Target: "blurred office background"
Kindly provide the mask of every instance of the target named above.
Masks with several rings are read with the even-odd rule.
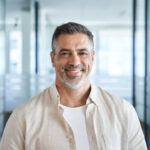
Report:
[[[17,107],[28,101],[32,97],[51,84],[54,80],[55,75],[49,58],[49,54],[51,50],[51,40],[52,34],[56,26],[66,22],[72,21],[81,23],[90,28],[94,35],[96,58],[91,77],[92,82],[106,89],[114,94],[124,98],[128,101],[133,104],[141,121],[147,144],[150,145],[150,44],[150,1],[146,0],[65,0],[40,0],[36,1],[32,0],[0,0],[0,135],[2,134],[6,121],[13,110]]]

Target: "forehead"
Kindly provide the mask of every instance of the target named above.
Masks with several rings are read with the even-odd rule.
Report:
[[[91,44],[91,43],[87,35],[82,33],[77,33],[73,34],[62,34],[57,38],[57,42],[56,46],[66,48],[73,47],[71,48],[76,47],[82,47],[86,48],[92,45]]]

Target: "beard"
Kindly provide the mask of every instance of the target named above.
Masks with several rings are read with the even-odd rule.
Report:
[[[82,79],[82,80],[75,82],[77,83],[73,82],[65,81],[63,80],[64,85],[69,88],[75,90],[81,87],[85,82],[86,81]]]
[[[76,65],[70,64],[68,64],[64,66],[61,68],[61,71],[62,75],[59,75],[59,78],[63,84],[67,87],[71,89],[75,89],[74,90],[79,88],[85,84],[87,80],[87,77],[83,76],[86,72],[86,68],[85,66],[81,64]],[[67,74],[69,71],[73,71],[71,70],[76,70],[82,75],[76,76],[70,76]]]

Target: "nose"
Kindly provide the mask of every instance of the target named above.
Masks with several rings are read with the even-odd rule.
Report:
[[[69,59],[69,63],[75,65],[81,64],[80,63],[80,58],[76,52],[72,53],[72,54]]]

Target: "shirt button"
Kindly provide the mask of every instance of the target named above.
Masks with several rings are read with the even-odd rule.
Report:
[[[73,140],[73,137],[71,136],[70,135],[69,140]]]

